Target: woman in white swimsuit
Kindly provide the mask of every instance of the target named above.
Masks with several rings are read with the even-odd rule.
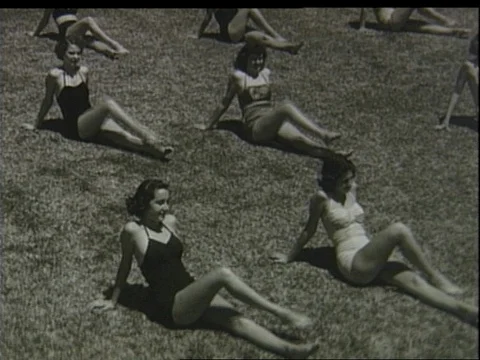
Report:
[[[468,29],[456,27],[455,21],[441,14],[433,8],[373,8],[377,22],[392,31],[407,31],[431,34],[440,35],[450,35],[463,37],[468,35],[469,31]],[[365,30],[366,13],[365,8],[361,8],[359,30]],[[424,18],[429,21],[414,21],[409,19],[415,10]]]
[[[475,113],[478,120],[479,107],[478,98],[479,79],[478,56],[478,28],[476,34],[470,39],[467,58],[460,67],[456,80],[452,95],[451,95],[446,115],[442,123],[434,127],[438,130],[443,130],[441,129],[449,130],[450,119],[462,92],[466,84],[468,84],[475,107]]]
[[[363,226],[363,208],[356,202],[355,192],[356,186],[354,182],[356,170],[354,164],[343,156],[338,155],[325,161],[318,179],[319,189],[312,197],[310,201],[309,217],[306,225],[293,248],[288,254],[276,253],[270,257],[277,263],[288,263],[294,260],[308,241],[312,238],[321,220],[330,239],[335,247],[338,269],[347,280],[359,285],[366,285],[378,277],[390,284],[394,285],[430,305],[451,313],[469,324],[478,326],[478,307],[464,303],[451,296],[460,294],[464,291],[451,282],[429,263],[409,228],[401,223],[394,223],[371,238],[367,234]],[[398,247],[410,263],[427,276],[428,281],[412,270],[395,260],[392,256],[393,250]]]

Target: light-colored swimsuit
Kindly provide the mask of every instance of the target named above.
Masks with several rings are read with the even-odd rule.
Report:
[[[325,210],[322,216],[322,221],[327,233],[335,248],[338,267],[341,273],[350,281],[357,282],[356,276],[352,272],[352,265],[355,254],[369,242],[369,240],[363,226],[364,212],[361,206],[357,203],[353,193],[349,192],[344,205],[330,198],[327,200]]]

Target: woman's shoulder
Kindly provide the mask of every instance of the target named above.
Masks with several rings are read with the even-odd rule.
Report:
[[[53,68],[48,71],[47,76],[53,78],[57,78],[62,75],[63,75],[64,71],[61,67],[58,66]]]
[[[122,232],[132,237],[139,233],[142,229],[142,227],[138,222],[131,220],[133,221],[128,221],[123,227]]]

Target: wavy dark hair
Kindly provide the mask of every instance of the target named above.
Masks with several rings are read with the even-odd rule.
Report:
[[[267,57],[267,52],[265,47],[258,45],[250,45],[246,44],[241,48],[236,57],[234,63],[234,68],[243,72],[247,72],[247,67],[248,59],[250,55],[263,55],[265,64]]]
[[[161,189],[168,189],[169,185],[165,182],[159,179],[146,179],[139,185],[134,195],[126,199],[126,206],[127,212],[131,215],[141,218],[146,210],[149,206],[150,201],[154,198],[155,191]]]
[[[64,39],[60,39],[56,44],[54,48],[54,51],[56,56],[59,60],[63,60],[69,46],[71,45],[75,45],[79,47],[82,53],[84,49],[84,45],[82,41],[75,39],[69,39],[71,40]]]
[[[349,172],[352,172],[355,177],[356,173],[356,168],[352,161],[346,157],[340,154],[336,154],[328,159],[324,159],[323,164],[321,165],[317,174],[317,182],[320,187],[326,192],[333,192],[335,189],[340,178]]]

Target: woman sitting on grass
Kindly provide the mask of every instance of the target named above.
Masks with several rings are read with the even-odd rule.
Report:
[[[373,8],[376,19],[379,24],[385,26],[385,28],[391,31],[406,31],[430,34],[439,35],[450,35],[464,37],[468,35],[469,30],[464,28],[458,28],[455,21],[441,14],[433,8]],[[359,30],[365,30],[366,12],[365,8],[361,8]],[[430,21],[417,21],[409,19],[415,10],[423,17]]]
[[[46,76],[45,85],[45,95],[34,125],[23,123],[23,127],[32,130],[41,129],[45,117],[51,108],[55,96],[62,113],[67,136],[72,139],[88,141],[105,139],[121,147],[126,147],[134,151],[145,152],[156,158],[164,159],[166,155],[174,150],[170,147],[163,147],[152,133],[143,127],[123,110],[113,99],[107,97],[97,105],[92,106],[89,99],[88,76],[88,68],[79,64],[83,48],[74,42],[64,40],[57,43],[55,50],[56,56],[64,62],[61,66],[51,69]]]
[[[113,309],[117,303],[122,289],[126,283],[134,257],[151,290],[161,316],[169,327],[184,328],[195,325],[200,321],[218,326],[263,348],[285,357],[303,359],[310,355],[319,347],[315,344],[294,344],[279,338],[268,330],[242,315],[234,309],[233,305],[218,294],[223,288],[240,301],[270,313],[296,328],[310,327],[311,321],[304,315],[299,314],[273,303],[257,293],[227,268],[218,268],[197,279],[193,278],[185,268],[182,260],[183,246],[178,233],[177,219],[169,211],[170,192],[166,183],[156,179],[149,179],[142,182],[134,195],[127,200],[127,212],[136,219],[126,223],[120,236],[122,254],[111,299],[98,299],[91,304],[91,310],[102,311]]]
[[[478,29],[476,33],[470,41],[467,58],[460,68],[457,77],[454,89],[450,99],[446,115],[442,123],[434,127],[438,130],[443,130],[441,129],[449,130],[450,119],[457,104],[460,96],[466,84],[468,84],[475,106],[475,112],[478,121],[479,106],[478,99],[479,77],[478,58]]]
[[[328,131],[322,128],[306,116],[294,105],[290,103],[283,103],[275,107],[272,101],[270,70],[265,67],[267,53],[265,48],[261,46],[252,47],[245,45],[238,53],[234,66],[234,70],[229,79],[226,93],[222,101],[212,114],[208,125],[200,124],[195,127],[201,130],[212,130],[229,107],[234,97],[237,96],[239,104],[243,114],[244,127],[249,141],[255,144],[268,145],[275,142],[288,146],[305,155],[320,158],[331,155],[332,151],[326,148],[326,143],[338,138],[340,134]],[[314,140],[300,130],[313,133],[318,139]]]
[[[285,39],[271,27],[262,14],[259,9],[253,8],[231,8],[227,9],[206,9],[206,13],[198,31],[198,39],[204,35],[205,30],[210,23],[213,16],[219,25],[221,40],[236,43],[244,41],[248,44],[255,45],[259,45],[286,52],[296,55],[303,45],[303,42],[297,43],[293,43]],[[257,30],[248,26],[248,20],[252,20],[261,30]]]
[[[310,199],[309,217],[307,223],[289,254],[275,253],[270,258],[279,263],[288,263],[294,260],[308,241],[312,238],[321,220],[330,239],[335,247],[338,269],[347,280],[358,285],[365,285],[378,278],[403,290],[430,305],[451,313],[468,323],[478,326],[478,307],[461,302],[450,295],[460,295],[463,291],[452,283],[429,263],[409,228],[401,223],[394,223],[371,238],[367,234],[363,225],[364,210],[357,202],[355,192],[356,186],[354,182],[356,170],[354,164],[345,157],[339,155],[325,161],[318,179],[319,188]],[[400,262],[394,260],[392,253],[397,246],[412,264],[427,276],[428,281]]]
[[[111,38],[103,31],[92,17],[86,17],[79,20],[77,17],[77,9],[45,9],[42,17],[39,22],[35,31],[27,33],[31,36],[39,36],[48,23],[51,16],[58,28],[60,40],[69,40],[76,39],[77,43],[80,39],[85,46],[92,49],[113,59],[120,55],[129,54],[128,50],[124,48],[121,44]]]

